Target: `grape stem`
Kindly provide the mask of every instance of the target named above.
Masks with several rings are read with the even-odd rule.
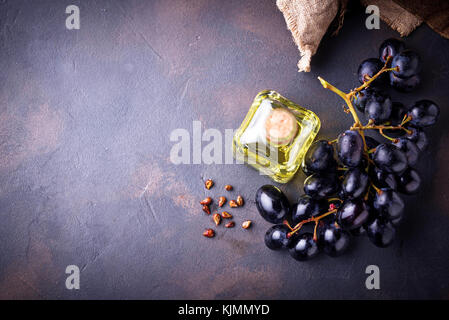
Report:
[[[319,80],[323,87],[332,91],[338,95],[344,100],[347,105],[349,111],[353,117],[355,123],[351,126],[350,130],[358,131],[362,138],[363,139],[364,149],[366,152],[368,150],[363,130],[371,129],[397,129],[402,128],[408,133],[407,129],[401,127],[406,123],[405,118],[400,126],[395,127],[385,128],[381,126],[374,126],[377,128],[374,128],[372,121],[370,120],[367,125],[363,126],[352,103],[352,101],[357,93],[366,88],[370,86],[371,83],[383,73],[398,70],[398,68],[388,68],[388,65],[392,57],[388,57],[384,65],[373,77],[369,78],[360,86],[352,90],[348,93],[345,93],[339,89],[332,85],[322,78],[318,77]]]
[[[337,209],[333,209],[335,210],[331,210],[321,215],[316,217],[312,217],[308,219],[306,219],[298,223],[287,235],[288,239],[289,238],[299,231],[303,225],[311,222],[315,222],[317,224],[320,220],[329,215],[337,212]],[[315,231],[314,231],[316,234],[316,227],[315,225]],[[314,237],[315,239],[315,234]]]
[[[379,195],[382,194],[382,190],[378,188],[375,184],[371,182],[370,184]]]
[[[360,127],[355,127],[353,126],[349,129],[352,130],[380,130],[404,130],[407,134],[411,134],[412,132],[413,131],[409,130],[401,125],[398,126],[374,125],[367,124],[367,125]]]

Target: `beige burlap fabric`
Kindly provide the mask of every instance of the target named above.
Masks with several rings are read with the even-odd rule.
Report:
[[[338,16],[339,22],[339,27],[341,27],[346,6],[348,0],[277,0],[276,4],[284,16],[288,28],[291,32],[294,40],[300,52],[301,57],[298,63],[298,71],[310,72],[311,57],[316,53],[322,38],[327,31],[332,21]],[[441,35],[447,38],[449,34],[449,0],[423,0],[417,1],[395,0],[361,0],[362,4],[366,5],[375,5],[379,7],[380,17],[385,22],[402,36],[406,36],[424,21],[432,28]]]
[[[380,14],[380,18],[385,22],[393,29],[400,33],[401,37],[409,35],[413,30],[423,22],[422,20],[406,10],[391,0],[361,0],[362,4],[366,6],[371,5],[375,5],[379,7]]]
[[[329,26],[337,14],[340,6],[338,0],[277,0],[276,4],[284,16],[288,28],[291,32],[295,42],[301,54],[301,58],[298,63],[299,72],[303,71],[310,72],[310,66],[311,58],[316,52],[320,42],[327,30]]]

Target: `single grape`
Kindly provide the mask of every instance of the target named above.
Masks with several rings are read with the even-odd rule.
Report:
[[[432,101],[428,100],[421,100],[416,102],[410,109],[408,113],[412,118],[410,123],[418,127],[427,127],[435,124],[440,113],[440,109],[438,105]]]
[[[325,224],[319,228],[318,235],[319,233],[319,239],[318,243],[323,252],[332,257],[337,257],[341,255],[346,251],[349,246],[350,242],[350,235],[348,232],[337,227],[333,224]]]
[[[309,176],[315,172],[313,172],[305,165],[304,158],[301,164],[301,169],[306,176]]]
[[[371,58],[364,60],[360,65],[357,72],[359,81],[362,84],[367,81],[381,70],[383,66],[383,64],[379,59],[375,58]],[[370,84],[373,85],[378,85],[382,83],[384,79],[383,75],[381,75],[375,80]]]
[[[346,230],[354,229],[359,227],[364,224],[367,220],[369,216],[369,209],[365,202],[359,198],[355,200],[346,200],[337,212],[337,222],[339,226]]]
[[[282,224],[278,224],[273,226],[268,229],[265,235],[264,240],[267,247],[273,250],[277,250],[287,248],[290,244],[292,239],[287,236],[287,235],[290,231],[290,229],[286,226]]]
[[[360,165],[363,155],[363,150],[364,146],[362,137],[360,135],[357,131],[348,130],[338,136],[337,149],[338,156],[341,162],[345,165],[349,167],[355,167]]]
[[[370,95],[366,103],[365,108],[365,115],[368,119],[372,119],[375,123],[379,124],[383,123],[388,120],[391,114],[392,110],[392,101],[389,95],[381,92],[377,92]]]
[[[299,261],[305,261],[310,259],[318,255],[319,251],[318,245],[313,239],[313,235],[310,233],[305,233],[299,236],[298,236],[293,239],[291,244],[289,250],[290,255],[295,259]]]
[[[304,189],[305,193],[313,198],[318,199],[323,199],[332,195],[338,192],[338,180],[337,175],[333,174],[316,173],[309,176],[304,182]]]
[[[362,169],[357,167],[348,170],[345,174],[344,179],[342,183],[342,192],[345,198],[353,199],[357,198],[361,196],[365,193],[369,181],[368,174]]]
[[[412,141],[408,139],[404,138],[401,138],[392,144],[394,145],[404,152],[407,158],[408,165],[412,166],[416,164],[418,160],[419,156],[420,150],[416,144]]]
[[[397,90],[401,92],[411,92],[417,88],[420,85],[421,81],[421,77],[417,74],[411,76],[407,78],[401,78],[394,75],[394,73],[390,73],[389,78],[390,76],[390,85]]]
[[[391,189],[387,188],[382,188],[380,192],[376,192],[376,194],[373,203],[374,208],[379,211],[382,216],[389,220],[393,220],[396,219],[402,215],[405,207],[404,203],[400,196],[396,192]]]
[[[405,194],[413,194],[417,193],[421,185],[421,179],[419,174],[416,170],[412,168],[408,168],[405,172],[400,175],[398,179],[398,191]]]
[[[382,170],[375,166],[372,166],[369,171],[369,175],[372,180],[377,187],[387,187],[391,189],[396,190],[398,185],[397,178],[393,173],[390,173]]]
[[[397,126],[401,124],[403,119],[407,112],[407,109],[402,103],[398,102],[393,102],[392,105],[392,111],[390,115],[389,121],[391,126]],[[386,129],[382,131],[387,135],[394,138],[401,137],[405,135],[405,131],[401,129]]]
[[[316,216],[326,212],[327,211],[326,204],[320,201],[314,199],[307,195],[302,195],[299,199],[297,203],[292,206],[292,223],[295,225],[300,222],[307,219],[311,218],[312,216]]]
[[[384,144],[379,145],[373,155],[373,160],[378,167],[382,170],[392,173],[401,173],[407,168],[408,164],[406,155],[400,149],[395,146],[391,144]]]
[[[427,136],[423,130],[421,129],[408,124],[404,125],[408,130],[413,131],[409,134],[405,135],[406,138],[414,142],[419,149],[420,151],[424,151],[428,146],[429,142]]]
[[[387,247],[393,243],[396,233],[395,229],[391,223],[387,220],[383,219],[380,217],[373,221],[370,225],[366,227],[368,237],[373,244],[379,247],[383,248]]]
[[[287,198],[281,190],[276,187],[272,185],[264,185],[257,190],[255,199],[257,208],[261,216],[267,221],[271,223],[280,223],[285,220],[290,211],[290,205]]]
[[[397,126],[395,125],[400,125],[405,116],[407,112],[407,109],[402,102],[393,102],[392,105],[392,111],[390,115],[390,120],[389,118],[391,125]],[[396,130],[399,131],[403,131],[401,130]]]
[[[393,68],[398,68],[398,70],[392,71],[395,76],[402,78],[408,78],[419,73],[421,67],[421,63],[419,55],[415,52],[411,50],[405,50],[400,53],[394,56],[391,66]]]
[[[380,216],[380,215],[379,211],[375,209],[373,204],[375,196],[375,193],[370,193],[368,198],[365,202],[368,209],[369,214],[368,217],[362,226],[363,226],[365,230],[366,232],[367,227],[376,219]]]
[[[388,57],[392,57],[392,58],[405,49],[405,47],[404,42],[398,39],[394,38],[389,38],[382,43],[379,50],[379,57],[382,62],[385,63]]]
[[[376,92],[376,89],[368,87],[358,92],[354,95],[354,98],[353,102],[356,107],[360,112],[364,112],[366,104],[369,98],[372,94]]]
[[[328,171],[332,168],[336,168],[336,162],[334,158],[334,150],[332,146],[328,141],[324,140],[318,140],[313,143],[308,150],[304,158],[304,164],[308,171],[316,172],[323,171]]]

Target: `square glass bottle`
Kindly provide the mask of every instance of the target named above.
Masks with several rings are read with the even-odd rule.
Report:
[[[247,163],[261,172],[269,176],[276,182],[285,183],[289,181],[300,167],[304,156],[320,129],[320,120],[313,112],[300,106],[285,98],[275,91],[269,90],[263,90],[256,96],[242,124],[235,134],[233,140],[233,148],[234,156],[238,161]]]

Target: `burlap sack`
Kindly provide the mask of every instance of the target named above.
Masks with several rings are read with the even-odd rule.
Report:
[[[301,58],[298,63],[299,72],[303,71],[310,72],[310,66],[311,58],[316,52],[320,42],[326,31],[338,12],[340,7],[340,0],[277,0],[276,4],[284,16],[288,28],[291,32],[295,42],[301,54]]]

